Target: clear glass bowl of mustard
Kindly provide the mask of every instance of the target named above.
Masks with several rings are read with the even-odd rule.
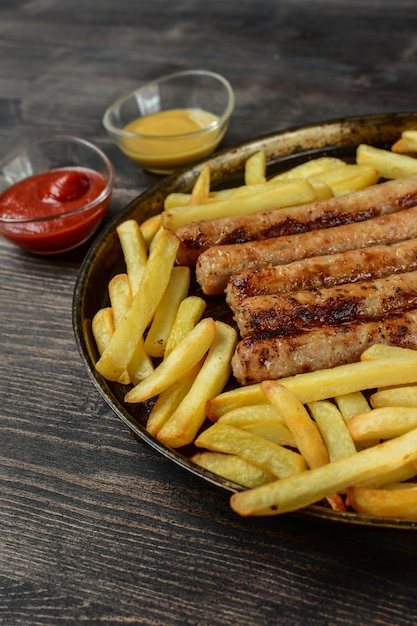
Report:
[[[234,106],[234,92],[228,80],[216,73],[203,70],[189,70],[171,74],[146,84],[118,99],[106,111],[103,118],[103,124],[110,136],[124,153],[143,168],[154,173],[169,174],[176,170],[210,154],[219,144],[225,135]]]

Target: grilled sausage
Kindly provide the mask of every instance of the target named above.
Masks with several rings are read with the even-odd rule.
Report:
[[[417,311],[411,310],[402,314],[377,321],[358,321],[338,326],[325,326],[296,334],[291,337],[281,337],[275,334],[263,334],[243,339],[238,344],[232,360],[233,373],[237,381],[243,385],[260,382],[264,380],[281,378],[310,371],[329,368],[359,360],[361,354],[366,348],[375,343],[417,349]]]
[[[242,337],[251,335],[271,332],[284,336],[308,328],[324,325],[334,325],[361,319],[377,319],[388,314],[417,307],[417,271],[390,275],[385,278],[320,289],[316,289],[278,294],[255,296],[244,300],[233,313]]]
[[[191,223],[179,228],[176,233],[180,240],[180,246],[177,259],[179,264],[194,266],[200,253],[212,246],[239,243],[247,241],[283,236],[365,220],[377,216],[391,213],[417,205],[417,175],[400,179],[387,181],[347,195],[298,206],[233,218],[222,218]]]
[[[231,277],[226,289],[226,300],[233,312],[236,308],[246,298],[254,296],[316,288],[328,287],[338,285],[385,277],[391,274],[396,274],[417,270],[417,238],[390,245],[378,245],[331,255],[318,256],[293,262],[289,264],[276,266],[258,270],[247,270]]]
[[[417,238],[417,206],[391,214],[384,215],[360,222],[332,227],[299,234],[229,245],[211,247],[199,256],[196,267],[196,277],[205,295],[222,294],[231,276],[247,269],[259,269],[272,265],[286,264],[296,260],[315,256],[319,250],[322,256],[378,244],[389,244],[408,239]]]

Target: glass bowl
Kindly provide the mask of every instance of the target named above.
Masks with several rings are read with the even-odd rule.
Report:
[[[146,84],[119,99],[106,110],[103,119],[103,124],[110,136],[124,153],[146,170],[160,174],[169,174],[178,169],[211,153],[219,144],[226,132],[234,106],[234,92],[229,82],[219,74],[203,70],[189,70],[172,74]]]
[[[56,254],[70,250],[80,245],[91,237],[101,222],[110,202],[114,183],[114,169],[108,157],[98,148],[86,140],[68,135],[38,140],[17,149],[0,160],[0,234],[17,245],[37,254]]]

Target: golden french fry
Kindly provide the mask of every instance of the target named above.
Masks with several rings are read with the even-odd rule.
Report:
[[[367,400],[361,391],[354,392],[336,396],[334,399],[345,422],[347,424],[354,415],[367,412],[371,408]]]
[[[366,515],[389,517],[393,518],[417,520],[417,483],[403,483],[388,486],[379,489],[373,488],[367,488],[359,486],[350,488],[348,490],[349,503],[356,512]]]
[[[190,205],[198,205],[204,203],[208,198],[210,190],[211,174],[209,165],[206,165],[202,170],[199,175],[192,189],[191,196],[189,202]]]
[[[145,379],[153,372],[154,368],[152,360],[145,350],[143,337],[140,337],[137,343],[132,357],[128,365],[127,370],[131,382],[136,385]]]
[[[302,472],[307,468],[306,461],[299,453],[266,440],[253,434],[226,424],[216,423],[201,433],[195,441],[195,445],[212,451],[233,454],[259,467],[264,471],[271,473],[276,477],[283,477]]]
[[[296,448],[297,446],[294,436],[287,427],[277,421],[269,420],[258,421],[239,426],[243,431],[251,433],[280,445]],[[226,423],[219,420],[219,423]]]
[[[370,480],[364,481],[359,483],[359,486],[373,488],[379,488],[394,482],[401,482],[409,480],[417,475],[417,468],[415,463],[411,462],[386,472]]]
[[[276,515],[301,509],[321,500],[329,494],[343,491],[351,486],[374,478],[417,459],[417,428],[403,435],[358,452],[353,457],[346,457],[319,467],[297,474],[254,489],[234,494],[231,498],[231,507],[237,513],[243,516]]]
[[[183,266],[173,267],[167,287],[155,311],[152,322],[145,340],[145,349],[148,354],[153,357],[160,358],[164,356],[167,341],[181,302],[187,295],[190,283],[190,268]]]
[[[189,391],[202,365],[203,359],[196,364],[178,380],[172,384],[158,396],[156,402],[152,408],[147,421],[146,428],[149,432],[155,436],[171,416],[178,407]]]
[[[268,472],[263,471],[258,467],[235,455],[212,452],[197,452],[189,459],[201,467],[230,481],[248,488],[256,487],[271,481],[275,480],[274,475]]]
[[[220,217],[229,217],[252,214],[258,212],[303,204],[315,200],[316,196],[314,189],[306,180],[291,180],[272,185],[265,183],[262,193],[258,190],[258,186],[247,187],[244,194],[225,198],[216,202],[193,206],[176,207],[164,211],[162,219],[163,227],[174,232],[181,226],[194,221],[214,219]]]
[[[111,307],[105,307],[98,310],[92,320],[92,332],[100,355],[103,353],[109,343],[114,331],[114,322],[113,311]]]
[[[398,358],[402,358],[406,359],[408,358],[415,359],[417,355],[417,351],[416,350],[381,344],[374,344],[367,348],[361,355],[361,361],[366,361],[378,359],[388,359],[392,357]]]
[[[265,381],[261,383],[261,389],[268,399],[285,421],[296,442],[297,447],[307,462],[309,467],[317,467],[329,462],[329,456],[317,426],[312,420],[306,409],[300,401],[287,389],[278,382],[274,381]]]
[[[133,356],[137,344],[151,320],[155,310],[166,288],[175,260],[179,244],[177,237],[169,231],[163,231],[158,237],[158,241],[151,251],[146,264],[140,290],[133,297],[132,303],[123,320],[115,330],[109,343],[96,365],[97,370],[106,378],[110,380],[117,380],[126,369]]]
[[[142,280],[144,270],[147,260],[147,247],[140,228],[136,220],[130,218],[117,226],[116,230],[119,238],[123,253],[131,287],[132,295],[135,295],[138,290]]]
[[[378,390],[370,396],[370,403],[372,408],[391,407],[412,407],[417,408],[417,385],[407,386],[395,387],[387,389]]]
[[[238,407],[222,415],[218,421],[237,427],[243,427],[249,424],[261,422],[264,423],[268,421],[279,424],[285,425],[285,420],[269,402],[265,404],[255,405],[247,405]]]
[[[405,433],[414,428],[417,428],[417,408],[399,407],[381,407],[370,411],[366,413],[354,416],[350,421],[348,427],[354,441],[361,441],[369,439],[389,439]]]
[[[401,138],[394,143],[391,147],[392,152],[406,153],[410,153],[417,152],[417,130],[406,130],[401,133]]]
[[[315,192],[317,201],[321,200],[328,199],[334,196],[333,190],[330,186],[323,182],[316,180],[312,179],[308,179],[308,181],[312,186]]]
[[[321,401],[308,404],[308,408],[318,427],[326,447],[331,462],[344,457],[353,455],[357,451],[349,430],[339,410],[336,405],[329,401]]]
[[[206,302],[201,298],[197,296],[186,296],[179,305],[176,316],[167,339],[165,349],[165,357],[177,346],[191,329],[199,322],[203,315],[206,308]]]
[[[216,324],[212,318],[204,318],[195,327],[173,351],[154,370],[151,375],[137,385],[125,395],[125,402],[130,403],[136,403],[144,401],[159,394],[179,379],[199,361],[208,350],[214,339],[216,331]]]
[[[150,244],[153,239],[155,235],[162,226],[162,217],[161,212],[149,218],[140,224],[140,229],[147,249],[149,249]]]
[[[270,179],[270,182],[281,180],[285,180],[305,178],[310,178],[334,168],[339,168],[347,164],[341,159],[334,157],[320,157],[302,163],[288,170],[277,175]]]
[[[246,185],[261,184],[266,182],[266,156],[265,151],[262,149],[252,155],[246,160],[245,165],[245,174],[244,176]]]
[[[280,379],[280,383],[295,395],[301,403],[305,404],[367,389],[417,382],[417,350],[414,358],[392,357],[352,363],[335,367],[330,369],[318,370]],[[266,399],[262,393],[260,384],[253,384],[225,392],[209,401],[207,407],[207,414],[210,420],[215,422],[223,414],[239,406],[265,403]]]
[[[189,391],[178,407],[157,434],[158,439],[172,448],[178,448],[193,442],[194,438],[206,419],[206,402],[222,390],[231,373],[231,358],[234,352],[237,340],[237,334],[235,329],[224,322],[215,321],[215,334],[206,358],[195,379]],[[177,347],[166,359],[170,359],[178,349]]]
[[[356,163],[364,165],[369,165],[375,168],[379,171],[381,177],[388,179],[395,179],[409,176],[417,172],[417,159],[410,156],[378,148],[366,144],[362,144],[358,146],[356,154]]]
[[[333,168],[309,178],[308,180],[314,185],[315,182],[325,183],[330,188],[335,196],[341,195],[351,191],[358,190],[376,183],[380,177],[379,171],[375,168],[367,165],[349,164],[345,164],[343,167]]]
[[[124,273],[115,275],[109,282],[108,287],[110,303],[113,311],[114,324],[115,328],[120,324],[131,304],[132,299],[132,295],[129,277]]]

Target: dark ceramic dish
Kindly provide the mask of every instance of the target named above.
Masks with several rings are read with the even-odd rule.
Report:
[[[103,379],[95,370],[97,352],[91,329],[91,321],[97,310],[107,304],[107,287],[110,278],[119,271],[124,271],[123,258],[115,226],[128,218],[134,218],[141,222],[153,215],[162,211],[165,196],[174,191],[189,192],[204,165],[210,164],[212,185],[219,188],[241,183],[246,159],[261,147],[266,152],[269,174],[275,174],[306,160],[327,154],[353,161],[357,144],[364,143],[389,148],[404,129],[417,128],[417,113],[404,113],[367,116],[330,121],[283,131],[251,141],[221,153],[194,166],[168,177],[155,187],[133,200],[119,216],[99,237],[93,244],[82,265],[75,289],[73,305],[73,327],[79,350],[92,380],[105,400],[133,434],[149,444],[172,461],[207,482],[217,487],[226,495],[242,489],[239,485],[234,484],[197,466],[187,458],[191,450],[173,450],[162,444],[145,430],[145,426],[149,408],[146,404],[128,405],[122,403],[126,388]],[[298,514],[324,520],[379,527],[410,529],[417,528],[417,523],[399,519],[380,518],[352,513],[342,513],[333,511],[320,503],[304,510]],[[226,318],[228,314],[226,305],[221,299],[214,299],[208,303],[207,315]]]

